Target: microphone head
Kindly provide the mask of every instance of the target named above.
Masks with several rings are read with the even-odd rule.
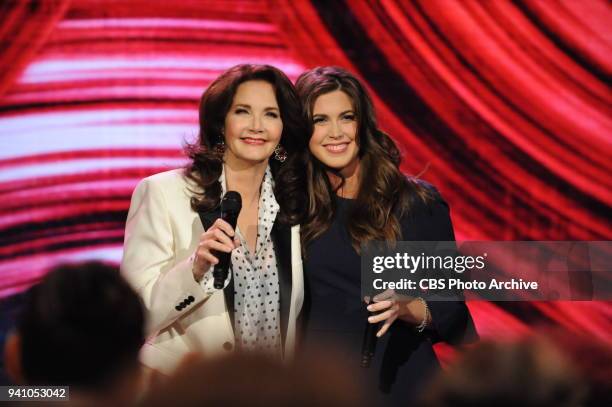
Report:
[[[225,213],[231,212],[238,213],[240,212],[242,205],[241,195],[235,191],[227,191],[223,198],[221,202],[221,211]]]

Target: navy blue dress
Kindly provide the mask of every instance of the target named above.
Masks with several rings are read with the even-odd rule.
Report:
[[[432,326],[423,333],[417,332],[414,327],[397,319],[386,334],[378,340],[375,357],[369,369],[360,367],[362,342],[367,316],[365,305],[361,297],[360,258],[352,247],[347,227],[350,210],[355,201],[336,197],[336,213],[330,228],[307,246],[304,265],[306,294],[304,313],[304,326],[303,351],[313,352],[322,347],[334,350],[334,355],[352,371],[375,405],[405,405],[416,397],[427,381],[440,367],[432,346],[433,342],[441,340],[451,343],[460,343],[475,340],[477,336],[468,309],[462,301],[428,303],[432,317]],[[436,240],[443,241],[454,240],[448,205],[439,197],[429,205],[421,204],[414,205],[411,215],[401,219],[403,240]]]

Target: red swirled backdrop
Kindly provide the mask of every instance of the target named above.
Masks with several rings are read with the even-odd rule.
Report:
[[[283,69],[293,80],[304,69],[319,65],[341,65],[356,73],[367,83],[376,103],[380,124],[403,147],[405,172],[422,175],[437,186],[451,205],[457,238],[488,240],[612,240],[612,132],[610,79],[612,71],[612,10],[606,0],[451,1],[447,0],[322,1],[256,0],[229,1],[101,0],[8,0],[0,8],[0,298],[17,294],[36,282],[55,262],[97,259],[118,263],[121,257],[124,224],[132,190],[139,178],[183,164],[182,143],[197,135],[197,99],[213,78],[232,65],[249,62],[268,63]],[[603,302],[503,303],[474,302],[469,304],[481,335],[492,337],[523,335],[542,322],[580,331],[611,342],[612,305]]]

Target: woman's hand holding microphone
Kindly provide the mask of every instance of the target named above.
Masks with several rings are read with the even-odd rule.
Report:
[[[415,326],[420,332],[431,323],[431,315],[425,301],[421,298],[410,298],[398,295],[392,290],[388,290],[375,296],[372,303],[367,306],[368,311],[373,312],[377,312],[377,314],[369,317],[367,322],[374,323],[384,322],[377,334],[377,338],[385,334],[393,323],[398,318]]]
[[[194,277],[199,282],[210,268],[218,263],[219,259],[215,256],[215,252],[222,252],[229,253],[240,245],[240,241],[236,235],[234,230],[229,223],[220,218],[215,221],[213,225],[200,236],[200,240],[195,255],[193,271]]]

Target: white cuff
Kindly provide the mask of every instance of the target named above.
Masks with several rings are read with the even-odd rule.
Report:
[[[211,265],[208,270],[204,274],[203,276],[198,282],[204,291],[205,295],[210,295],[219,290],[214,287],[213,267]],[[227,287],[231,279],[231,272],[229,272],[227,277],[224,282],[223,289]],[[189,259],[192,263],[195,268],[195,260],[196,254],[195,256],[195,252]]]

